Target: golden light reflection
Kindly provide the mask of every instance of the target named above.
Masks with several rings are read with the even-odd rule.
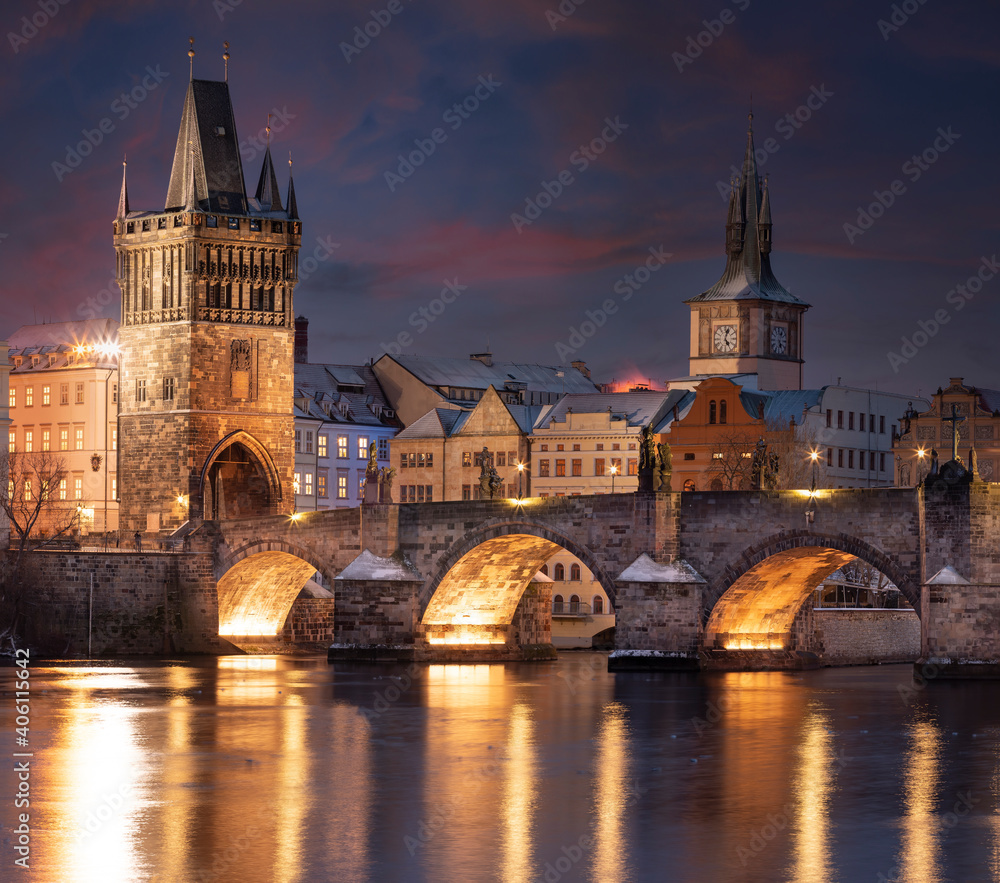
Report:
[[[167,672],[167,683],[172,694],[168,700],[166,750],[172,761],[160,766],[159,777],[166,791],[166,798],[161,805],[161,815],[155,820],[155,828],[166,847],[158,850],[157,872],[167,880],[182,880],[188,873],[192,840],[191,835],[193,824],[191,804],[187,799],[172,799],[171,791],[183,791],[185,784],[195,778],[197,763],[191,750],[193,711],[190,692],[198,683],[195,670],[184,666],[173,666]]]
[[[277,671],[277,658],[272,656],[227,656],[218,658],[218,669]]]
[[[512,710],[508,729],[503,804],[503,826],[504,840],[503,883],[526,883],[533,879],[533,834],[537,797],[537,779],[534,722],[529,707],[518,703]]]
[[[833,749],[829,717],[811,710],[804,722],[802,740],[799,747],[798,767],[796,779],[797,811],[793,833],[795,863],[793,880],[797,883],[824,883],[831,879],[829,804],[833,785],[835,753]]]
[[[247,615],[245,616],[234,616],[224,623],[220,623],[219,636],[274,636],[278,633],[275,624],[262,616]]]
[[[440,645],[444,644],[453,645],[468,645],[505,644],[506,640],[501,637],[492,637],[465,630],[460,632],[453,632],[445,636],[432,636],[428,637],[428,643],[435,645]]]
[[[599,883],[618,883],[625,878],[624,831],[623,819],[630,793],[629,782],[631,761],[628,749],[628,726],[625,707],[617,702],[605,705],[597,741],[594,811],[595,815],[593,879]]]
[[[301,696],[295,693],[286,694],[284,706],[281,710],[282,721],[278,776],[279,786],[274,807],[275,816],[279,821],[275,828],[274,864],[267,878],[275,883],[295,883],[300,880],[303,863],[302,835],[306,827],[308,805],[304,797],[309,791],[309,754],[306,722],[308,713]]]
[[[941,879],[941,857],[940,824],[936,806],[939,783],[942,742],[938,728],[929,721],[913,725],[910,734],[910,743],[904,763],[905,775],[904,790],[905,814],[903,818],[903,834],[899,862],[900,873],[894,877],[904,883],[938,883]]]
[[[781,650],[785,648],[784,644],[781,640],[768,638],[746,637],[741,638],[725,642],[724,647],[727,650]]]

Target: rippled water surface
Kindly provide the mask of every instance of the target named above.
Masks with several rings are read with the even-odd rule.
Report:
[[[694,675],[608,674],[601,654],[562,654],[557,664],[331,668],[323,659],[242,657],[96,666],[34,664],[31,676],[31,872],[14,868],[15,776],[9,759],[1,799],[3,880],[104,883],[160,881],[563,881],[942,881],[1000,880],[1000,684],[936,684],[913,691],[910,666],[891,666],[810,672]],[[1,669],[3,746],[8,757],[14,750],[13,670]]]

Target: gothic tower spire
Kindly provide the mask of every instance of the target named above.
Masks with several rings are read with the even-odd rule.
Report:
[[[282,211],[280,193],[270,151],[269,140],[270,134],[269,115],[266,129],[267,135],[267,144],[260,176],[255,195],[261,211]]]
[[[126,174],[127,159],[123,159],[123,175],[117,214],[115,219],[122,219],[126,218],[129,212],[129,203],[127,187]]]
[[[288,195],[286,200],[288,217],[292,219],[299,219],[292,175],[292,162],[291,153],[289,153],[289,158],[288,162],[289,168],[289,176]]]

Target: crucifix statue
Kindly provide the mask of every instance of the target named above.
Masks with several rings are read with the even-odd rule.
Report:
[[[956,403],[952,403],[952,412],[951,417],[942,418],[942,422],[951,422],[953,427],[953,440],[952,460],[960,462],[958,453],[959,433],[959,423],[967,419],[963,416],[958,416]]]

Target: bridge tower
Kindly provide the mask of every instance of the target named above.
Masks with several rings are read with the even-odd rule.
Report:
[[[293,503],[293,300],[301,233],[290,165],[287,198],[283,205],[268,143],[255,196],[247,195],[228,83],[192,78],[186,93],[164,209],[132,211],[124,172],[114,232],[116,279],[121,291],[119,430],[120,525],[127,531],[171,529],[191,518],[212,519],[289,511]]]
[[[777,280],[771,268],[772,224],[769,192],[766,178],[762,184],[758,172],[753,138],[751,113],[744,160],[739,181],[732,181],[726,229],[727,263],[721,278],[708,290],[686,301],[691,310],[691,328],[689,370],[691,375],[721,375],[754,374],[758,376],[757,388],[763,390],[789,390],[802,388],[803,350],[803,315],[810,306],[792,294]]]

